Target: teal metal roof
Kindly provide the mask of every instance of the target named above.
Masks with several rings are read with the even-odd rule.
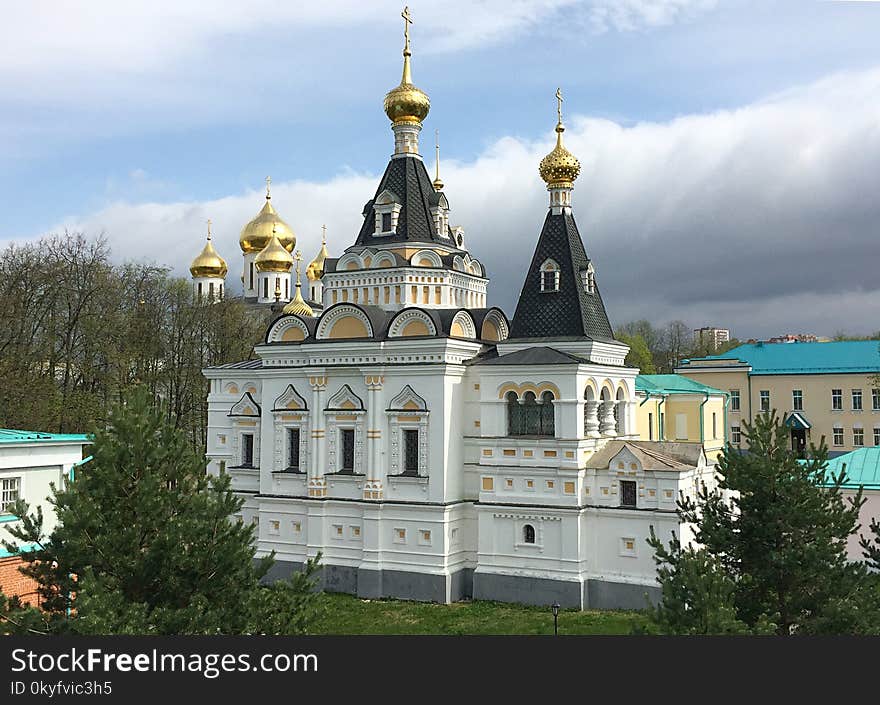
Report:
[[[700,383],[682,375],[674,374],[641,374],[636,376],[636,391],[648,394],[698,394],[725,395],[722,391]]]
[[[859,486],[863,486],[867,489],[880,489],[880,447],[864,447],[828,460],[827,465],[828,472],[837,477],[844,469],[847,477],[844,487],[855,489]]]
[[[811,424],[801,412],[794,411],[787,415],[784,422],[787,427],[803,430],[807,430],[811,428]]]
[[[722,354],[681,361],[686,368],[688,362],[719,360],[740,360],[748,363],[752,368],[751,375],[789,374],[874,373],[880,372],[880,340],[862,341],[767,343],[744,344]]]
[[[90,443],[91,439],[87,434],[61,434],[47,433],[10,429],[0,429],[0,445],[5,443],[12,444],[50,442]]]

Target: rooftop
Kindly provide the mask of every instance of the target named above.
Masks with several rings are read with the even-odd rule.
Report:
[[[788,374],[869,373],[880,372],[880,340],[858,341],[769,343],[744,344],[721,354],[681,361],[684,368],[701,366],[714,360],[723,361],[739,360],[750,365],[752,375]]]
[[[669,394],[699,394],[722,395],[726,393],[710,386],[702,384],[684,376],[676,374],[641,374],[636,377],[636,391],[648,394],[664,395]]]
[[[62,434],[48,433],[11,429],[0,429],[0,444],[43,443],[59,442],[76,443],[90,443],[91,439],[87,434]]]
[[[827,465],[828,472],[837,477],[844,469],[847,477],[844,487],[855,489],[859,486],[863,486],[867,489],[880,490],[880,447],[863,447],[828,460]]]

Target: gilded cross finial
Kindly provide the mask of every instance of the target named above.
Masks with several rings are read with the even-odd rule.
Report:
[[[212,235],[211,228],[212,222],[211,218],[207,219],[207,239],[211,241]]]
[[[300,264],[302,257],[301,250],[297,250],[294,254],[295,265],[295,269],[297,277],[296,283],[298,287],[300,284]]]
[[[271,198],[271,176],[267,176],[265,179],[266,185],[266,198],[269,199]]]
[[[413,21],[411,15],[409,11],[408,6],[406,6],[400,16],[405,20],[405,45],[404,54],[407,55],[410,53],[410,45],[409,26]]]
[[[326,224],[322,224],[322,245],[326,245]]]
[[[562,124],[562,106],[563,98],[561,88],[558,87],[555,94],[557,101],[558,124]]]

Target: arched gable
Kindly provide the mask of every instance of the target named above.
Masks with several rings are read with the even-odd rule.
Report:
[[[290,410],[307,410],[307,404],[305,398],[297,392],[291,383],[280,396],[274,401],[273,411]]]
[[[422,267],[433,267],[437,268],[442,267],[442,260],[436,252],[426,249],[417,251],[411,258],[410,262],[413,266]]]
[[[472,317],[466,310],[460,310],[454,317],[451,323],[449,334],[452,336],[472,339],[476,338],[476,327]]]
[[[336,267],[337,271],[351,270],[364,269],[364,264],[363,259],[356,253],[350,252],[341,256],[338,261]]]
[[[400,204],[400,198],[392,191],[388,189],[384,189],[375,199],[375,205],[383,205]]]
[[[416,393],[410,385],[406,385],[402,391],[391,400],[389,407],[386,411],[392,411],[427,412],[427,404],[426,400]]]
[[[261,407],[254,399],[250,392],[245,392],[242,396],[230,409],[227,416],[232,417],[259,417],[261,414]]]
[[[489,311],[484,319],[481,327],[480,338],[484,340],[498,341],[507,339],[509,332],[508,324],[505,316],[497,309],[493,309]]]
[[[362,399],[354,393],[348,384],[344,384],[328,401],[325,411],[363,411],[365,407]]]
[[[391,253],[386,251],[384,252],[380,252],[374,255],[371,262],[371,268],[381,268],[394,267],[396,264],[395,256]]]
[[[272,324],[267,334],[266,343],[283,342],[300,342],[309,336],[309,330],[305,323],[295,315],[287,315],[280,318]]]
[[[375,334],[369,319],[362,309],[355,305],[343,303],[335,305],[326,311],[319,320],[316,332],[316,339],[372,338]]]
[[[410,308],[402,311],[396,315],[389,325],[388,338],[419,336],[433,336],[437,335],[437,330],[433,320],[426,312],[420,309]]]

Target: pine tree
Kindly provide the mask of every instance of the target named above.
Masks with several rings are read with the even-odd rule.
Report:
[[[253,526],[234,519],[243,502],[231,492],[228,476],[207,477],[203,459],[194,452],[184,433],[174,428],[144,390],[138,390],[111,412],[108,426],[95,434],[91,461],[78,470],[78,476],[53,495],[58,524],[47,539],[43,535],[41,514],[28,516],[24,506],[13,510],[23,518],[14,535],[22,542],[39,542],[37,550],[22,554],[28,564],[23,572],[37,579],[48,632],[194,634],[231,633],[297,633],[305,630],[316,606],[312,580],[315,564],[311,561],[302,575],[272,587],[259,586],[273,559],[254,561]]]
[[[758,415],[754,424],[743,424],[749,452],[743,453],[728,447],[719,458],[719,481],[711,493],[704,485],[695,498],[681,497],[678,506],[679,518],[693,526],[695,541],[734,587],[731,595],[715,591],[716,610],[727,606],[720,598],[731,599],[736,618],[752,631],[763,631],[762,625],[775,624],[777,634],[820,632],[861,631],[849,606],[864,584],[864,565],[847,561],[846,541],[858,528],[858,511],[863,501],[860,491],[854,499],[845,499],[841,490],[846,476],[827,477],[827,449],[823,443],[810,447],[810,458],[802,464],[790,449],[787,429],[774,413]],[[683,581],[693,593],[700,594],[699,575],[689,579],[674,540],[668,551],[657,551],[665,603],[668,581]],[[661,608],[674,615],[671,603]]]

